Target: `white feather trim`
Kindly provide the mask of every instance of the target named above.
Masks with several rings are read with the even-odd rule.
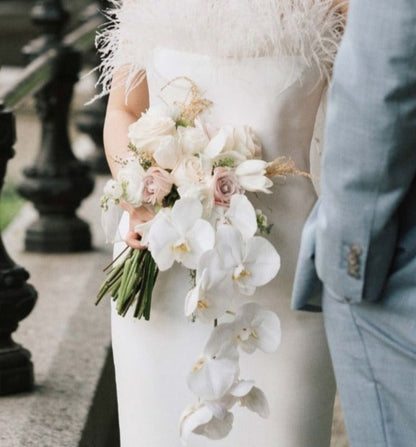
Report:
[[[122,6],[118,0],[111,0],[113,7],[107,11],[108,22],[105,27],[97,36],[97,46],[102,58],[99,81],[104,94],[108,93],[114,72],[119,69],[126,70],[125,80],[127,92],[143,79],[142,73],[151,61],[153,50],[158,47],[168,47],[176,50],[207,55],[217,61],[223,58],[234,59],[238,61],[245,57],[291,55],[302,56],[308,66],[315,62],[320,68],[323,76],[328,76],[340,41],[343,18],[341,14],[331,6],[333,0],[182,0],[178,2],[170,0],[124,0]]]

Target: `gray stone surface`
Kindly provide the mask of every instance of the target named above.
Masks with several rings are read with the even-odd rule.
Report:
[[[111,260],[111,248],[105,245],[100,225],[99,197],[106,178],[96,178],[96,185],[93,195],[86,200],[78,214],[91,225],[94,250],[86,253],[58,255],[42,255],[23,252],[24,231],[37,215],[30,205],[25,206],[3,235],[3,239],[9,253],[16,262],[26,268],[31,276],[30,281],[37,289],[39,296],[35,309],[20,325],[13,338],[30,350],[35,367],[35,388],[32,393],[0,398],[0,447],[47,447],[52,446],[117,447],[118,437],[112,357],[110,352],[109,311],[108,301],[97,307],[93,304],[97,289],[104,276],[101,268]],[[9,161],[6,182],[17,183],[22,175],[22,168],[30,164],[36,155],[40,144],[40,125],[34,114],[33,101],[28,101],[16,110],[17,141],[15,145],[16,155]],[[75,114],[92,94],[93,77],[85,78],[77,87],[73,108]],[[72,122],[69,129],[72,138],[74,152],[82,158],[91,150],[91,143],[88,138],[77,133],[75,126]],[[0,83],[10,82],[19,70],[12,67],[3,67],[0,71]]]
[[[83,205],[80,216],[91,223],[94,239],[94,251],[85,253],[58,255],[41,255],[23,252],[22,245],[24,230],[34,217],[34,213],[30,205],[25,206],[20,214],[4,234],[4,241],[9,253],[16,262],[27,268],[31,275],[30,281],[36,288],[39,294],[37,305],[31,315],[22,322],[14,338],[32,352],[35,369],[36,386],[33,392],[10,397],[3,397],[0,401],[0,446],[5,447],[23,446],[28,447],[77,446],[80,442],[93,401],[104,370],[108,362],[110,340],[109,327],[109,304],[105,301],[99,306],[94,306],[94,298],[100,282],[104,276],[101,269],[111,257],[109,247],[105,247],[99,226],[100,214],[98,197],[102,188],[104,178],[97,181],[96,192]],[[107,399],[106,417],[112,415],[112,419],[103,422],[110,423],[115,417],[115,400]],[[114,390],[106,390],[114,399]]]

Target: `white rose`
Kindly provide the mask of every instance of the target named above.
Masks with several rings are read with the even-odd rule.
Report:
[[[153,154],[153,158],[160,167],[164,169],[173,169],[176,165],[181,155],[180,149],[177,143],[177,139],[172,135],[168,135],[160,138],[158,147]]]
[[[128,133],[128,138],[136,147],[140,152],[144,152],[152,154],[156,151],[159,146],[161,140],[168,136],[173,136],[176,132],[176,127],[175,122],[171,117],[165,116],[160,116],[157,114],[145,113],[134,123],[129,126]]]
[[[219,159],[225,157],[229,157],[240,162],[248,159],[259,158],[261,157],[261,145],[260,141],[249,126],[244,125],[235,127],[231,126],[223,126],[211,140],[204,152],[206,156],[212,159]]]
[[[205,169],[203,161],[200,157],[190,156],[184,156],[172,172],[172,176],[174,177],[174,183],[179,186],[189,183],[199,183],[203,182],[207,174],[207,170]]]
[[[157,117],[169,117],[176,122],[180,115],[180,110],[178,106],[174,105],[166,104],[162,103],[160,104],[154,105],[149,108],[145,114]]]
[[[123,189],[119,182],[115,180],[112,179],[108,181],[104,187],[103,191],[105,195],[108,199],[113,201],[116,202],[122,197],[123,193]]]
[[[201,127],[181,127],[181,125],[178,129],[179,143],[182,153],[188,155],[198,154],[202,152],[208,144],[209,140],[206,134]]]
[[[117,180],[119,184],[123,186],[123,197],[125,201],[133,206],[140,206],[142,203],[142,180],[145,174],[144,169],[136,159],[131,159],[123,166],[119,169],[117,176]]]
[[[257,158],[261,158],[262,148],[261,143],[259,139],[253,131],[250,126],[245,125],[243,126],[239,126],[234,128],[233,136],[234,138],[233,150],[243,155],[247,159]]]

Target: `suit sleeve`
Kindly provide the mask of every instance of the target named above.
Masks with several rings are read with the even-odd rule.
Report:
[[[412,0],[351,0],[348,22],[345,35],[336,60],[328,107],[322,172],[321,195],[320,201],[307,224],[308,231],[303,237],[298,265],[297,278],[305,278],[306,260],[313,259],[318,278],[338,297],[358,302],[363,299],[373,301],[380,297],[394,255],[398,229],[398,210],[415,177],[416,169],[416,3]],[[295,281],[294,307],[300,307],[307,299],[307,288],[298,286]],[[314,246],[313,254],[304,248]]]

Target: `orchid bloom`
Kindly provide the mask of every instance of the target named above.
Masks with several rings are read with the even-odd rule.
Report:
[[[211,216],[214,205],[214,201],[212,193],[209,187],[202,183],[187,183],[178,187],[178,192],[181,198],[188,197],[196,199],[202,204],[203,208],[203,213],[202,217],[208,220]]]
[[[234,329],[237,334],[237,339],[239,344],[244,351],[251,354],[257,348],[267,353],[273,353],[278,347],[281,340],[281,332],[280,321],[277,315],[272,311],[264,309],[256,303],[252,302],[243,305],[237,313],[234,322]]]
[[[240,231],[244,239],[247,239],[253,236],[257,230],[257,223],[256,212],[253,206],[246,196],[241,194],[236,194],[231,199],[230,206],[225,213],[224,216],[227,222]]]
[[[244,194],[236,194],[231,197],[230,205],[229,207],[215,206],[211,215],[210,221],[215,228],[219,227],[221,225],[231,225],[240,231],[244,239],[247,239],[255,235],[258,228],[257,221],[256,212],[253,206]]]
[[[267,418],[270,412],[268,403],[264,392],[257,387],[255,387],[253,381],[240,380],[235,383],[229,392],[241,405],[256,413],[263,418]]]
[[[173,207],[158,213],[149,231],[148,238],[148,246],[156,263],[161,271],[167,270],[172,266],[174,261],[181,263],[186,267],[192,269],[196,269],[199,258],[202,254],[213,247],[215,239],[215,234],[211,225],[206,221],[201,218],[203,209],[201,204],[198,200],[190,198],[185,198],[176,201]]]
[[[222,398],[237,379],[239,372],[239,366],[238,362],[239,356],[237,348],[235,343],[231,343],[226,339],[221,339],[218,337],[210,338],[202,354],[194,366],[188,377],[188,386],[193,393],[206,400],[216,400]],[[216,329],[212,332],[215,333]]]
[[[233,419],[233,415],[230,410],[233,406],[237,403],[264,418],[268,417],[270,412],[268,403],[265,394],[259,388],[255,387],[253,381],[240,380],[236,380],[225,396],[218,400],[206,400],[192,406],[188,406],[181,415],[180,428],[180,433],[182,441],[185,445],[190,434],[193,433],[206,436],[211,439],[221,439],[228,435],[232,427]]]
[[[217,230],[217,242],[215,248],[209,252],[209,256],[219,258],[218,264],[223,270],[227,272],[229,280],[232,280],[235,289],[244,295],[253,295],[257,287],[264,285],[273,279],[279,271],[280,265],[280,258],[272,244],[263,237],[255,236],[244,240],[240,232],[231,225],[222,225]]]
[[[189,317],[192,315],[205,322],[211,322],[223,315],[228,308],[232,297],[232,287],[230,281],[224,281],[225,275],[219,270],[212,271],[208,268],[203,268],[202,273],[199,267],[196,274],[196,286],[188,292],[185,302],[185,315]],[[214,274],[219,272],[219,276]]]
[[[198,405],[189,407],[185,409],[181,417],[180,426],[180,434],[182,442],[185,445],[188,438],[192,432],[206,437],[215,440],[221,439],[227,436],[231,430],[233,422],[233,414],[229,411],[225,410],[218,414],[213,406],[206,403],[199,403]]]
[[[210,339],[211,345],[219,345],[226,342],[234,343],[242,348],[246,352],[250,354],[254,352],[257,348],[267,353],[273,353],[278,347],[281,340],[281,334],[280,321],[277,315],[273,312],[263,308],[255,302],[249,302],[240,307],[235,316],[235,318],[232,322],[219,324],[213,332]]]

